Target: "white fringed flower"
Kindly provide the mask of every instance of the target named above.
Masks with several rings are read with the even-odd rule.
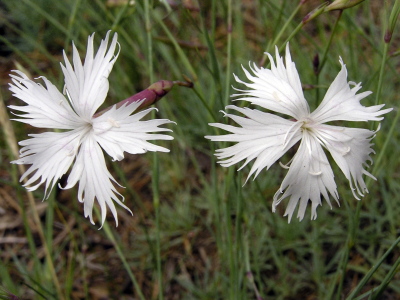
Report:
[[[384,117],[378,117],[391,111],[392,109],[380,110],[384,105],[365,107],[359,102],[372,92],[355,93],[361,89],[361,85],[347,81],[347,69],[340,58],[341,70],[329,88],[322,102],[314,112],[310,113],[309,105],[304,97],[299,76],[287,45],[286,50],[285,65],[276,48],[276,65],[270,53],[271,69],[259,68],[253,64],[250,68],[253,74],[243,68],[250,83],[244,82],[235,76],[236,81],[247,86],[250,90],[240,90],[237,100],[244,100],[268,110],[289,116],[290,120],[259,110],[230,105],[225,108],[242,113],[244,117],[226,113],[224,114],[242,127],[238,127],[217,123],[209,124],[232,133],[220,136],[206,136],[209,140],[235,142],[233,146],[217,150],[216,154],[222,166],[227,167],[246,160],[239,170],[255,159],[247,179],[254,174],[254,179],[264,168],[268,169],[300,140],[300,145],[289,166],[284,166],[288,172],[273,200],[272,209],[275,213],[277,205],[285,198],[290,198],[285,213],[290,223],[295,208],[299,205],[297,216],[302,221],[309,200],[311,200],[311,219],[317,219],[316,207],[321,204],[321,194],[331,207],[329,193],[339,205],[337,190],[332,170],[323,148],[329,151],[333,158],[349,181],[354,197],[358,200],[367,190],[363,175],[375,178],[364,169],[368,161],[372,162],[370,155],[373,151],[371,141],[376,132],[365,129],[350,128],[324,124],[333,121],[380,121]]]
[[[30,139],[21,142],[20,158],[12,163],[31,165],[20,180],[30,177],[24,185],[30,191],[36,190],[41,184],[45,183],[45,198],[47,199],[58,179],[73,165],[65,189],[72,188],[79,180],[78,200],[84,204],[84,214],[94,224],[92,214],[95,197],[101,208],[101,223],[104,224],[108,205],[118,225],[117,213],[114,201],[131,212],[122,202],[124,198],[116,189],[113,183],[118,184],[106,167],[103,150],[115,160],[123,160],[124,152],[135,154],[151,151],[170,152],[165,148],[149,143],[148,140],[173,140],[171,136],[160,134],[149,134],[153,132],[172,131],[158,126],[173,122],[163,119],[140,121],[155,107],[131,115],[139,106],[141,102],[115,107],[95,118],[95,112],[105,100],[109,87],[108,77],[120,51],[115,54],[117,43],[116,32],[108,48],[110,31],[105,38],[101,43],[95,57],[93,51],[93,42],[94,34],[89,37],[86,57],[83,66],[75,45],[73,45],[73,67],[64,53],[65,65],[61,65],[65,78],[65,97],[46,77],[41,77],[45,84],[44,86],[29,79],[24,73],[17,71],[10,75],[12,82],[10,89],[14,96],[25,102],[26,106],[10,106],[11,109],[25,113],[16,115],[19,121],[41,128],[51,128],[61,130],[61,132],[47,132],[39,134],[30,134]]]

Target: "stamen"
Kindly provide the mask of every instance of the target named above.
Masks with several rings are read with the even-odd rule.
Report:
[[[68,89],[65,88],[64,94],[66,94],[71,103],[73,103],[72,99],[68,90]]]
[[[66,156],[70,156],[70,157],[75,155],[75,151],[76,150],[72,149],[66,154]]]
[[[278,93],[275,91],[272,93],[272,95],[277,102],[282,102],[282,101],[279,97]]]
[[[283,168],[285,169],[289,169],[290,167],[286,165],[285,165],[279,161],[279,165]]]
[[[322,174],[322,171],[315,172],[309,171],[308,173],[313,176],[318,176]]]
[[[346,147],[348,148],[343,152],[340,154],[343,156],[347,155],[350,151],[352,149],[350,147]]]
[[[113,118],[109,118],[108,117],[107,122],[111,124],[112,127],[120,128],[120,126],[119,122],[115,121]]]
[[[279,164],[282,168],[286,169],[288,169],[291,167],[289,167],[292,162],[294,157],[292,157],[287,164],[280,163],[282,162],[280,161],[279,160]]]
[[[288,137],[289,133],[294,127],[299,126],[298,123],[300,122],[298,121],[294,123],[288,130],[285,135],[284,139],[283,148],[285,148],[286,147],[288,143],[295,134],[296,134],[297,130],[293,130],[295,131],[289,136],[291,137]]]

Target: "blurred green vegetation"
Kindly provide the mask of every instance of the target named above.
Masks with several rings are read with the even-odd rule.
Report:
[[[337,11],[322,14],[299,28],[303,17],[324,1],[239,1],[225,0],[149,1],[149,13],[145,11],[144,1],[104,0],[70,0],[60,1],[38,0],[5,0],[0,3],[1,92],[6,105],[21,103],[8,92],[9,70],[23,67],[32,77],[45,76],[63,90],[63,78],[60,65],[63,48],[70,58],[72,40],[84,57],[88,35],[96,31],[96,44],[110,30],[118,32],[121,51],[110,77],[110,90],[104,108],[150,86],[150,75],[155,79],[182,80],[184,74],[193,80],[194,89],[176,87],[159,103],[157,117],[173,120],[174,141],[158,142],[172,150],[158,155],[160,208],[160,227],[155,226],[155,212],[152,200],[153,155],[127,155],[123,161],[110,163],[109,168],[125,189],[120,190],[126,198],[125,203],[134,213],[133,217],[122,209],[118,209],[120,224],[116,229],[112,217],[108,214],[109,225],[100,230],[83,217],[83,208],[77,200],[75,190],[55,190],[49,200],[42,202],[43,188],[34,192],[44,237],[40,236],[39,225],[33,221],[26,191],[20,185],[17,167],[8,163],[14,159],[6,133],[0,137],[0,285],[23,299],[195,299],[341,299],[349,295],[378,261],[383,262],[355,296],[383,287],[381,299],[396,299],[400,293],[400,278],[397,272],[398,247],[382,257],[399,235],[400,194],[398,110],[399,59],[395,52],[399,50],[400,36],[396,27],[390,44],[384,44],[385,27],[395,1],[366,1],[341,13]],[[230,101],[230,95],[235,93],[232,87],[244,88],[234,81],[233,73],[244,79],[243,66],[262,61],[264,51],[274,52],[274,42],[281,48],[289,37],[292,57],[296,64],[310,106],[314,108],[340,69],[339,55],[347,65],[350,81],[363,83],[363,91],[371,90],[375,93],[362,101],[365,106],[374,105],[375,100],[395,109],[385,117],[374,140],[375,164],[369,169],[378,181],[369,181],[369,193],[359,202],[353,198],[348,182],[337,167],[333,164],[341,206],[324,204],[318,208],[318,220],[310,221],[310,209],[302,223],[295,219],[289,224],[283,214],[286,204],[282,203],[275,214],[271,212],[272,199],[286,172],[277,164],[243,186],[249,168],[236,172],[239,167],[223,168],[217,164],[213,152],[224,145],[209,142],[203,136],[219,133],[207,123],[226,121],[220,112]],[[19,142],[38,130],[16,122],[12,122]],[[160,243],[162,282],[157,277],[157,235]],[[325,63],[319,73],[314,71],[316,54]],[[383,60],[383,77],[378,80]],[[371,126],[365,123],[350,126]],[[376,100],[378,87],[382,92]],[[151,23],[146,28],[146,17]]]

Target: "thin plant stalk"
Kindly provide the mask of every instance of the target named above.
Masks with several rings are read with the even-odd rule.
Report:
[[[379,74],[376,96],[375,101],[375,105],[378,105],[380,99],[383,83],[384,71],[387,59],[387,55],[389,46],[389,43],[384,43],[384,47],[381,62]]]
[[[65,34],[65,35],[70,36],[70,32],[68,32],[68,29],[63,25],[54,17],[53,17],[51,13],[44,10],[40,5],[41,4],[35,3],[38,1],[26,0],[22,0],[22,1],[34,10],[55,27]]]
[[[81,5],[81,0],[75,0],[73,5],[71,13],[68,20],[68,24],[66,29],[68,33],[66,36],[66,38],[64,44],[64,49],[67,49],[70,44],[72,33],[73,35],[73,27],[75,23],[76,19],[76,16],[79,9],[80,3]]]
[[[235,272],[234,248],[232,237],[232,232],[231,227],[232,229],[231,212],[231,202],[229,198],[229,189],[231,185],[231,181],[233,176],[232,173],[233,169],[229,169],[227,173],[224,199],[225,205],[225,211],[224,209],[225,214],[224,218],[225,224],[226,240],[227,238],[226,245],[229,248],[224,252],[227,253],[229,270],[230,288],[229,290],[230,294],[229,299],[237,299],[238,295],[236,293],[236,287],[235,289],[236,284],[235,279],[236,279]]]
[[[356,295],[364,286],[376,271],[387,257],[394,249],[400,241],[400,235],[391,246],[385,253],[369,271],[359,283],[353,291],[348,295],[347,300],[353,299]],[[398,264],[398,260],[396,263]]]
[[[102,226],[103,229],[106,234],[107,238],[111,241],[127,272],[139,297],[141,300],[145,300],[146,299],[143,294],[137,281],[135,275],[131,272],[131,267],[127,261],[124,254],[111,229],[107,221],[108,220],[105,220],[103,225]],[[98,219],[102,219],[101,218],[100,212],[97,206],[93,206]]]
[[[245,264],[246,277],[252,288],[256,297],[256,300],[263,300],[263,299],[260,293],[254,280],[253,271],[252,273],[250,261],[249,239],[248,234],[246,234],[243,241],[244,262]]]
[[[326,62],[327,58],[327,54],[330,48],[333,38],[334,35],[338,27],[339,21],[341,18],[343,10],[340,10],[337,18],[335,21],[334,26],[331,33],[327,44],[325,48],[316,73],[316,86],[320,85],[319,84],[319,76]],[[316,87],[316,107],[319,105],[320,101],[320,89]]]
[[[317,17],[324,12],[325,7],[329,4],[326,2],[320,5],[305,16],[303,19],[294,30],[293,30],[289,36],[281,46],[278,51],[282,51],[282,50],[291,39],[309,22]],[[307,0],[302,0],[301,3],[305,3],[306,1]]]
[[[228,105],[229,99],[229,98],[231,71],[230,67],[231,63],[232,43],[232,0],[228,0],[228,9],[227,30],[227,55],[226,72],[225,91],[224,102],[225,106]]]
[[[196,72],[192,66],[189,59],[179,44],[175,39],[172,33],[160,18],[154,14],[154,18],[158,23],[164,31],[165,33],[168,37],[175,49],[175,50],[182,61],[183,64],[186,68],[194,82],[198,82],[198,77]],[[148,0],[145,1],[146,4]]]
[[[291,23],[295,16],[298,12],[305,1],[301,0],[299,3],[292,13],[283,25],[277,35],[276,35],[274,40],[270,43],[269,43],[265,52],[270,53],[270,48],[273,46],[277,44],[283,33],[286,29],[290,23]],[[262,66],[265,64],[267,57],[267,56],[265,53],[260,63],[261,67]],[[296,32],[296,34],[298,30],[300,30],[301,26]]]
[[[159,185],[159,161],[158,156],[156,152],[153,153],[152,176],[152,181],[153,203],[155,212],[156,232],[156,266],[158,289],[158,299],[162,300],[163,298],[162,268],[161,265],[161,254],[160,231],[160,208]],[[148,66],[150,82],[154,82],[153,52],[152,37],[151,31],[150,8],[150,0],[146,0],[144,3],[145,17],[145,22],[147,41],[147,48]],[[155,111],[152,111],[152,118],[155,118]]]
[[[236,177],[237,181],[236,184],[237,188],[236,195],[236,209],[235,232],[235,273],[236,277],[235,288],[235,294],[240,300],[241,284],[241,279],[242,275],[240,271],[241,269],[239,262],[241,261],[243,251],[242,246],[242,235],[243,237],[242,228],[243,228],[242,223],[243,210],[242,191],[241,176],[241,172],[238,172]]]
[[[394,276],[398,273],[398,268],[400,264],[400,255],[392,266],[390,270],[387,274],[379,287],[376,292],[376,293],[373,294],[373,296],[372,300],[374,300],[381,299],[381,295]],[[395,241],[395,243],[399,241],[400,237]]]

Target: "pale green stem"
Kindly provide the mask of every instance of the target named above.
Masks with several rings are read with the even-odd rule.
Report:
[[[373,267],[369,271],[359,283],[357,286],[346,299],[349,300],[353,299],[356,295],[364,286],[376,271],[387,257],[394,249],[400,241],[400,235],[386,252]],[[398,264],[398,261],[395,263]]]
[[[163,290],[162,275],[161,260],[160,225],[160,209],[159,186],[159,162],[157,152],[153,152],[152,179],[152,183],[153,201],[155,213],[156,231],[156,262],[157,278],[158,286],[159,290],[158,297],[161,300],[163,299]],[[150,0],[146,0],[144,3],[146,31],[147,37],[147,50],[149,74],[150,82],[154,82],[153,54],[152,36],[151,32],[150,7]],[[155,111],[153,110],[152,114],[152,118],[155,118]]]
[[[111,27],[112,32],[113,31],[117,31],[116,30],[119,24],[123,18],[124,15],[130,5],[129,2],[131,1],[126,1],[125,6],[124,4],[121,10],[120,10],[115,18]],[[147,21],[146,23],[146,31],[147,29]],[[153,82],[152,80],[151,82]]]
[[[80,7],[81,0],[75,0],[71,11],[69,16],[67,28],[66,29],[68,33],[66,36],[66,39],[64,45],[64,49],[67,49],[70,45],[70,41],[71,41],[73,25],[75,24],[76,16],[78,11],[79,5]]]
[[[327,58],[327,54],[330,48],[333,38],[334,35],[338,27],[339,21],[341,19],[342,13],[344,11],[339,11],[339,14],[336,20],[333,28],[331,33],[327,44],[325,48],[321,59],[320,62],[316,76],[316,86],[320,85],[319,84],[319,77],[320,73],[324,66],[326,62]],[[316,88],[316,108],[319,104],[319,93],[320,89],[318,88]]]
[[[381,149],[380,150],[376,160],[375,161],[374,167],[372,170],[372,174],[378,175],[376,173],[380,164],[382,160],[385,156],[386,155],[385,153],[390,141],[392,140],[392,137],[394,133],[394,131],[398,129],[397,125],[400,117],[400,110],[397,110],[396,116],[392,122],[391,126],[388,133],[386,134],[386,138]],[[367,187],[368,187],[372,179],[369,177],[367,177],[366,182]]]
[[[105,220],[103,226],[102,224],[102,228],[106,234],[107,238],[111,241],[127,272],[139,297],[141,300],[145,300],[145,298],[135,277],[131,270],[131,267],[127,261],[119,244],[115,238],[113,233],[107,221],[108,220]],[[101,220],[101,215],[99,210],[97,206],[93,206],[98,219]]]
[[[300,1],[296,8],[295,9],[289,17],[281,28],[281,29],[276,36],[274,40],[270,43],[269,43],[265,52],[269,53],[271,47],[277,45],[277,44],[283,33],[291,22],[305,1]],[[262,67],[265,63],[267,58],[267,56],[265,53],[260,64]],[[302,22],[300,25],[301,25],[300,28],[295,28],[298,29],[293,32],[297,33],[299,31],[302,26]],[[291,36],[292,37],[294,34],[291,35]]]
[[[399,256],[396,261],[393,265],[390,270],[387,274],[379,287],[376,291],[376,292],[373,296],[372,300],[381,299],[381,295],[382,293],[393,278],[398,272],[398,268],[400,264],[400,256]],[[395,242],[394,246],[395,244],[396,246],[400,239],[400,236]],[[394,249],[393,245],[391,246],[392,250]]]
[[[375,101],[375,105],[378,105],[380,98],[382,89],[385,65],[386,65],[387,55],[388,50],[389,46],[389,43],[384,43],[383,57],[382,57],[379,75],[378,83]]]
[[[241,289],[240,290],[241,284],[241,271],[240,273],[241,268],[239,262],[241,258],[242,252],[242,215],[243,217],[242,193],[241,172],[239,171],[236,175],[237,182],[236,183],[237,187],[236,196],[236,209],[235,232],[235,258],[234,256],[235,266],[236,279],[235,286],[235,294],[237,299],[240,299]]]
[[[246,277],[252,288],[256,296],[255,300],[261,300],[263,299],[258,289],[254,280],[253,271],[252,273],[250,262],[250,252],[249,247],[248,234],[246,234],[243,241],[244,263],[245,262]]]
[[[228,0],[228,9],[227,30],[227,51],[226,78],[225,87],[224,106],[228,105],[229,101],[229,98],[231,71],[230,67],[231,63],[232,43],[232,0]]]
[[[282,51],[288,42],[303,28],[304,24],[303,22],[300,22],[297,27],[293,30],[289,36],[285,41],[279,48],[279,51]]]
[[[229,289],[229,299],[236,299],[236,291],[235,287],[236,285],[235,278],[236,280],[235,271],[235,260],[234,258],[232,225],[231,214],[231,205],[232,200],[229,199],[229,191],[232,183],[233,173],[233,168],[229,168],[225,179],[224,198],[223,198],[225,206],[224,213],[225,213],[224,217],[225,225],[224,232],[225,230],[226,241],[225,245],[228,247],[225,251],[227,259],[228,259],[229,271],[230,288]]]
[[[154,14],[154,18],[162,28],[170,40],[182,62],[182,63],[186,68],[190,75],[192,80],[195,82],[198,80],[198,76],[197,76],[196,72],[192,66],[189,59],[179,44],[175,39],[172,33],[160,18]]]
[[[22,0],[22,1],[34,10],[45,19],[49,21],[54,27],[58,29],[66,35],[69,36],[70,33],[68,31],[66,27],[59,22],[56,18],[51,15],[51,12],[48,12],[43,9],[37,1],[26,0]]]

